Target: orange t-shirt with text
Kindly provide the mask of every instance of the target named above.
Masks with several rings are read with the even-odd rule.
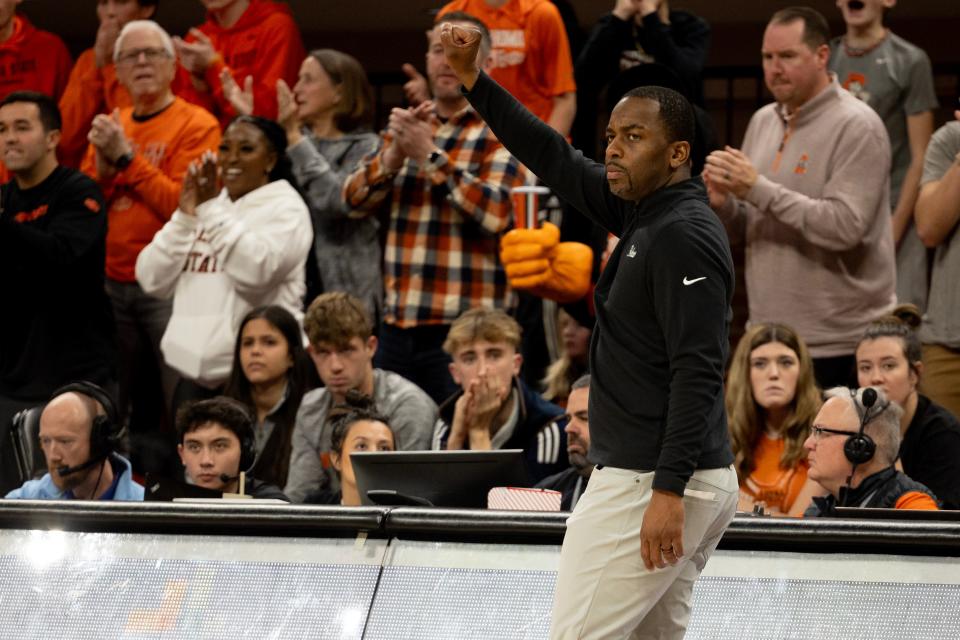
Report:
[[[543,121],[548,121],[552,112],[554,97],[576,91],[571,53],[565,29],[558,10],[549,0],[510,0],[500,8],[492,8],[483,0],[454,0],[440,9],[439,16],[454,11],[463,11],[480,19],[491,32],[492,46],[492,68],[489,75]]]
[[[787,513],[793,505],[806,481],[809,465],[805,459],[793,468],[785,469],[780,466],[780,460],[786,444],[782,438],[775,439],[763,434],[754,451],[754,460],[755,468],[748,478],[741,484],[740,491],[749,496],[756,502],[764,502],[767,507]]]
[[[108,203],[108,230],[106,244],[106,276],[118,282],[135,282],[135,267],[137,256],[177,209],[183,177],[190,163],[207,150],[216,151],[220,141],[220,129],[216,118],[207,110],[176,97],[169,107],[145,120],[134,118],[132,106],[120,111],[121,124],[135,151],[135,159],[126,169],[110,177],[97,176],[94,147],[90,146],[83,160],[81,170],[97,180]]]

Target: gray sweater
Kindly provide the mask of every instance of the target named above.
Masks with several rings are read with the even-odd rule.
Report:
[[[309,492],[321,489],[335,491],[339,489],[339,480],[333,467],[325,464],[320,458],[331,451],[331,433],[328,416],[333,404],[332,397],[325,387],[311,391],[304,395],[298,412],[292,437],[292,450],[287,482],[284,492],[293,502],[302,502]],[[398,450],[430,450],[433,429],[438,417],[437,406],[420,388],[395,373],[374,369],[374,384],[373,397],[377,411],[386,417],[395,435]]]
[[[293,165],[293,172],[310,208],[314,231],[314,252],[325,291],[346,291],[367,303],[372,313],[378,318],[382,304],[382,258],[378,237],[379,224],[375,216],[356,218],[350,217],[350,210],[341,195],[344,180],[353,171],[360,160],[378,145],[378,136],[369,132],[350,133],[334,139],[320,139],[304,128],[304,139],[289,148],[287,153]]]
[[[834,75],[829,85],[786,120],[778,104],[769,104],[753,114],[742,147],[760,176],[743,201],[731,197],[718,213],[726,225],[732,242],[746,242],[746,277],[750,322],[781,322],[789,324],[805,339],[814,358],[850,355],[868,323],[888,311],[895,302],[895,261],[889,207],[890,144],[883,123],[872,109],[840,87]]]

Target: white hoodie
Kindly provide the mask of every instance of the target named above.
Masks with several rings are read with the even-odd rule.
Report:
[[[263,305],[280,305],[302,320],[302,299],[305,292],[305,262],[312,243],[312,229],[307,205],[287,181],[277,179],[232,202],[224,189],[216,198],[198,206],[195,217],[178,210],[137,257],[136,276],[140,285],[148,294],[160,298],[174,297],[172,315],[161,342],[161,349],[167,364],[187,378],[211,388],[226,380],[231,368],[234,344],[240,321],[250,309]]]

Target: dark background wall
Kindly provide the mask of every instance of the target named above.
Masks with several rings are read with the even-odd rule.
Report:
[[[380,89],[382,108],[401,102],[399,65],[408,60],[422,67],[424,48],[423,34],[443,0],[290,0],[290,5],[308,47],[332,47],[351,53],[363,63]],[[676,0],[671,7],[693,12],[711,22],[713,34],[706,89],[709,110],[713,113],[722,139],[737,144],[750,114],[758,102],[768,100],[754,77],[759,71],[759,48],[765,22],[775,10],[798,2],[762,0]],[[942,110],[938,115],[938,124],[950,117],[960,95],[960,2],[956,0],[902,0],[889,15],[889,25],[900,35],[926,49],[934,63]],[[92,44],[97,26],[94,0],[24,0],[20,8],[37,26],[60,34],[75,54]],[[203,21],[204,11],[199,0],[161,0],[158,21],[173,34],[185,34],[189,27]],[[585,31],[614,4],[613,0],[568,0]],[[814,0],[806,3],[825,14],[837,34],[842,33],[842,20],[833,0]]]

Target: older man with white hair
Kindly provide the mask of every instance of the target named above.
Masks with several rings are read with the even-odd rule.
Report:
[[[104,192],[108,207],[108,226],[106,258],[106,287],[111,299],[117,328],[121,382],[119,400],[121,419],[126,415],[130,399],[130,382],[136,371],[137,351],[152,353],[161,370],[166,407],[170,408],[177,377],[163,362],[159,344],[171,312],[171,301],[151,298],[137,284],[134,272],[137,256],[175,211],[183,178],[190,164],[205,151],[217,149],[220,139],[219,123],[210,113],[175,96],[171,89],[176,69],[176,58],[171,37],[152,20],[134,20],[125,25],[116,40],[113,55],[118,78],[131,96],[133,106],[94,117],[88,137],[90,144],[81,169],[97,180]],[[141,336],[145,336],[149,344],[140,350]]]
[[[827,399],[814,421],[810,435],[804,443],[808,456],[809,467],[808,476],[826,489],[829,494],[824,498],[814,498],[814,504],[806,511],[805,516],[831,515],[835,506],[850,507],[932,510],[938,509],[936,497],[927,487],[911,479],[895,467],[901,440],[900,423],[903,409],[886,398],[884,392],[878,388],[868,387],[856,391],[843,387],[835,387],[826,392]]]

